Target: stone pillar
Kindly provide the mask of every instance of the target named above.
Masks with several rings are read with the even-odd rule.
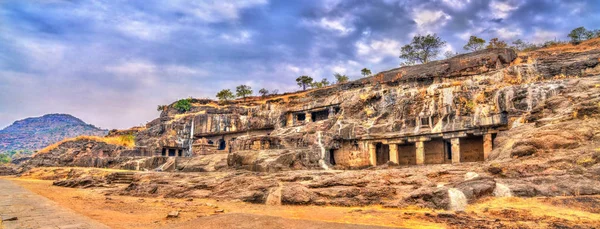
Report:
[[[424,143],[423,141],[417,141],[416,143],[415,141],[416,151],[416,163],[417,165],[421,165],[424,164],[425,160]]]
[[[393,143],[389,145],[389,151],[390,161],[395,163],[397,164],[399,163],[398,150],[398,145]]]
[[[487,161],[489,155],[493,148],[492,134],[490,133],[483,135],[483,160],[486,161]]]
[[[312,121],[312,113],[310,112],[306,112],[305,115],[305,123],[313,122]]]
[[[375,166],[376,166],[376,144],[374,143],[368,143],[368,149],[370,165]]]
[[[286,126],[289,127],[293,126],[294,120],[294,118],[293,113],[287,113],[286,116]]]
[[[451,142],[452,163],[460,163],[461,154],[460,151],[460,139],[458,138],[453,138],[452,137]]]

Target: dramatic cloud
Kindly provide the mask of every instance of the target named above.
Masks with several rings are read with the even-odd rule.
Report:
[[[553,0],[493,0],[489,1],[447,0],[410,1],[402,0],[308,0],[304,1],[262,0],[219,1],[215,0],[135,1],[103,0],[42,1],[4,0],[0,3],[0,129],[18,119],[50,113],[70,113],[102,128],[125,128],[146,123],[159,116],[156,107],[185,97],[213,98],[217,91],[243,84],[251,85],[255,92],[262,88],[283,92],[299,90],[294,79],[300,75],[309,75],[316,79],[328,78],[331,82],[336,71],[355,79],[360,77],[360,69],[367,67],[374,73],[399,66],[400,49],[416,34],[436,33],[448,42],[445,51],[460,51],[470,35],[476,35],[487,39],[498,37],[509,42],[517,38],[538,43],[556,39],[564,40],[571,29],[580,26],[598,30],[600,5],[594,0],[557,1]]]

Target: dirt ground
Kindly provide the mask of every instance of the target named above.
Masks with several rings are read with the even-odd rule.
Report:
[[[219,223],[215,227],[240,224],[239,218],[246,218],[253,215],[268,221],[269,217],[278,217],[276,221],[285,225],[276,225],[271,228],[286,228],[285,222],[289,222],[289,227],[298,224],[298,220],[307,220],[334,223],[409,228],[487,228],[498,227],[521,228],[571,228],[577,226],[588,228],[600,227],[600,196],[537,198],[489,198],[469,205],[465,212],[452,212],[414,207],[408,207],[399,209],[385,208],[379,206],[359,207],[305,206],[274,206],[202,199],[184,199],[142,198],[126,196],[106,196],[101,188],[87,189],[68,188],[53,186],[52,181],[20,178],[8,178],[25,188],[56,202],[61,205],[114,228],[169,228],[177,226],[181,228],[203,222]],[[168,219],[167,214],[173,211],[179,211],[179,217]],[[286,221],[281,219],[295,219]]]

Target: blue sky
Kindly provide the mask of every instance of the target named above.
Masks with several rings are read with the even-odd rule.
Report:
[[[531,43],[555,39],[564,40],[571,29],[581,26],[596,30],[600,25],[600,2],[592,0],[557,1],[553,0],[506,1],[446,0],[414,1],[382,0],[357,1],[325,0],[321,1],[263,0],[232,1],[210,0],[135,1],[115,0],[1,0],[0,5],[0,129],[18,119],[50,113],[70,113],[92,124],[105,128],[125,128],[146,123],[157,117],[156,106],[187,97],[213,98],[217,91],[243,84],[251,85],[256,93],[260,88],[276,89],[281,92],[299,90],[294,79],[301,75],[309,75],[316,79],[327,78],[333,82],[333,72],[345,73],[354,79],[360,77],[360,69],[367,67],[374,73],[399,66],[399,49],[416,34],[436,33],[449,43],[443,50],[463,51],[462,47],[471,34],[487,39],[497,37],[510,42],[518,37]]]

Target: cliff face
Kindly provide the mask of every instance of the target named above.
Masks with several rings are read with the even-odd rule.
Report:
[[[55,142],[61,141],[66,138],[71,138],[82,135],[99,136],[106,135],[107,131],[86,123],[77,118],[67,114],[49,114],[39,117],[29,118],[17,121],[4,129],[0,130],[0,153],[12,150],[23,150],[32,151],[40,149]]]
[[[142,155],[195,156],[226,153],[229,167],[263,171],[298,169],[357,168],[387,163],[400,164],[431,164],[485,161],[496,155],[491,152],[498,145],[495,140],[502,132],[530,121],[532,114],[549,99],[570,88],[567,79],[600,75],[600,51],[597,47],[583,52],[554,52],[540,51],[518,55],[510,49],[490,49],[457,56],[451,59],[386,71],[367,78],[324,88],[263,98],[251,98],[246,101],[238,100],[223,104],[209,100],[194,100],[191,111],[181,113],[169,105],[161,114],[160,118],[149,123],[146,129],[138,133],[136,140]]]

